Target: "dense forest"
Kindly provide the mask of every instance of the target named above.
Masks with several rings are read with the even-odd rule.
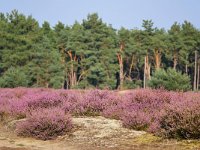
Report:
[[[16,87],[20,86],[27,87],[37,87],[60,88],[70,89],[73,88],[93,88],[93,87],[105,89],[125,89],[130,88],[145,87],[149,86],[148,81],[152,79],[156,71],[161,70],[173,70],[179,73],[188,75],[191,89],[198,90],[199,86],[199,79],[200,59],[198,54],[200,54],[200,30],[193,26],[190,22],[186,21],[181,24],[175,22],[169,30],[161,29],[154,26],[152,20],[143,20],[141,29],[131,29],[122,28],[117,30],[102,21],[96,13],[90,14],[81,22],[75,22],[71,27],[60,22],[53,27],[46,21],[40,26],[37,20],[30,16],[26,16],[15,10],[7,14],[0,13],[0,87]],[[179,76],[174,76],[174,81],[179,79]]]

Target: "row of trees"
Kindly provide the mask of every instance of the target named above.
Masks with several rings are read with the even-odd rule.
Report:
[[[87,19],[84,19],[81,23],[76,22],[71,26],[65,25],[59,21],[52,29],[49,23],[45,21],[40,28],[37,21],[30,16],[26,16],[15,10],[8,14],[0,13],[0,87],[14,87],[18,86],[37,87],[70,88],[88,88],[93,87],[115,89],[119,88],[121,89],[125,88],[144,87],[148,86],[148,82],[151,78],[151,75],[157,70],[171,68],[186,74],[190,76],[194,90],[197,90],[199,86],[199,76],[200,60],[198,55],[200,52],[200,30],[194,27],[191,23],[186,21],[182,24],[175,22],[168,31],[154,27],[152,20],[143,20],[142,29],[134,29],[130,30],[123,28],[117,30],[103,22],[96,13],[88,15]]]

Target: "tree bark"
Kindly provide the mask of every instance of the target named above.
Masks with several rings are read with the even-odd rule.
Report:
[[[160,68],[161,62],[161,55],[159,49],[155,49],[154,51],[155,59],[155,68],[158,69]]]
[[[195,60],[194,73],[194,77],[193,90],[196,91],[197,87],[196,88],[197,83],[197,79],[196,81],[197,75],[197,51],[195,51]]]
[[[188,65],[186,63],[185,68],[185,73],[188,74]]]
[[[67,52],[70,58],[71,64],[71,66],[69,76],[70,82],[69,80],[70,86],[71,87],[72,87],[76,85],[77,83],[77,79],[76,72],[74,70],[74,64],[73,64],[76,60],[76,55],[73,56],[72,52],[71,51],[71,50]]]
[[[178,62],[177,58],[177,54],[175,53],[174,52],[173,59],[173,69],[177,70],[176,69],[177,63]]]
[[[39,76],[37,72],[36,83],[37,87],[39,87]]]
[[[143,88],[146,88],[146,57],[145,55],[144,66],[144,78],[143,81],[144,79],[143,84]]]
[[[129,78],[131,78],[131,73],[133,68],[134,62],[134,55],[132,55],[130,68],[129,69]]]
[[[120,84],[119,87],[121,91],[123,88],[123,83],[124,79],[123,72],[123,59],[121,54],[118,54],[118,58],[120,70],[120,75],[119,73],[120,77]]]
[[[45,84],[46,88],[49,88],[49,83],[47,81]]]
[[[146,88],[147,86],[147,82],[151,79],[150,72],[150,67],[151,67],[149,63],[149,58],[147,54],[145,57],[144,73],[144,83],[143,87]]]
[[[122,42],[120,45],[120,51],[121,53],[118,53],[117,56],[119,64],[119,70],[120,68],[119,73],[120,71],[119,75],[120,79],[119,89],[122,90],[123,88],[124,76],[123,69],[124,67],[123,66],[123,62],[122,51],[123,53],[124,48],[124,44]]]

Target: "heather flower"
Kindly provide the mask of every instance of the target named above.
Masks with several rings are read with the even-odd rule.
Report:
[[[63,135],[70,131],[72,128],[72,123],[70,115],[66,115],[63,111],[58,108],[53,108],[55,109],[40,109],[34,112],[29,116],[28,117],[26,121],[21,122],[17,124],[16,129],[17,134],[21,136],[28,136],[33,137],[44,140],[47,140],[56,138],[58,136]]]
[[[146,89],[141,89],[131,90],[128,92],[123,94],[119,94],[115,91],[103,90],[60,90],[37,88],[17,88],[13,89],[0,89],[0,113],[1,119],[8,115],[18,119],[23,118],[27,118],[27,121],[23,124],[28,124],[32,127],[30,124],[34,124],[33,120],[41,124],[37,118],[42,119],[41,112],[47,112],[47,116],[46,121],[54,117],[51,110],[57,110],[61,115],[59,116],[66,116],[63,114],[68,114],[81,116],[83,115],[92,116],[101,115],[108,118],[120,119],[125,127],[140,130],[145,130],[154,134],[163,136],[177,138],[175,137],[184,138],[199,138],[200,133],[199,129],[200,113],[200,92],[180,92],[166,91],[162,89],[158,90]],[[49,121],[56,126],[60,126],[54,122]],[[34,132],[33,136],[37,137]]]

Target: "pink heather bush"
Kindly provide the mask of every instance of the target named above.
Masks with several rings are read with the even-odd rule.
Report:
[[[138,111],[131,111],[129,112],[125,112],[123,116],[121,118],[123,122],[123,124],[125,127],[137,130],[146,130],[150,125],[151,120],[149,119],[151,119],[148,114],[144,113],[146,112]]]
[[[26,101],[25,100],[11,99],[9,102],[9,106],[7,111],[9,112],[11,116],[17,119],[21,119],[26,117],[27,113],[27,107],[28,109],[27,105],[28,106]]]
[[[200,93],[190,92],[175,92],[162,90],[140,89],[130,91],[120,95],[117,91],[101,90],[59,90],[36,88],[29,89],[27,88],[16,88],[14,89],[0,89],[0,114],[1,118],[7,114],[15,118],[28,118],[26,122],[24,122],[24,126],[30,125],[30,133],[27,126],[27,135],[33,136],[37,133],[32,133],[35,126],[41,123],[36,119],[44,117],[40,111],[48,112],[44,121],[55,117],[51,112],[51,110],[57,111],[63,115],[65,114],[78,115],[88,115],[90,116],[101,115],[105,117],[122,120],[123,125],[128,128],[139,130],[144,130],[159,135],[167,137],[194,138],[200,138],[200,133],[199,129],[200,121]],[[55,124],[61,127],[62,121],[57,124],[53,122],[54,126]],[[47,133],[40,132],[46,137]],[[58,115],[58,121],[59,119],[61,115]],[[53,133],[56,130],[51,129]],[[38,113],[38,116],[35,114]]]
[[[63,135],[70,131],[72,128],[72,123],[71,118],[70,116],[65,114],[64,111],[63,111],[58,108],[53,108],[55,109],[40,109],[34,112],[29,116],[28,116],[26,121],[21,122],[17,124],[16,129],[17,134],[21,136],[25,136],[39,138],[37,139],[47,140],[56,138],[58,136]]]
[[[191,138],[195,139],[199,139],[200,137],[200,100],[196,100],[194,96],[194,99],[187,99],[181,98],[181,101],[173,101],[173,104],[169,104],[166,109],[166,111],[162,117],[160,123],[161,134],[165,136],[165,137],[174,138],[178,138],[191,139]]]
[[[116,98],[114,92],[103,90],[92,90],[88,91],[84,94],[82,99],[78,103],[78,107],[76,107],[76,112],[80,107],[80,112],[78,112],[78,114],[85,115],[100,115],[101,112],[111,105],[111,104]]]
[[[135,90],[134,92],[130,92],[125,94],[116,102],[103,111],[104,116],[122,120],[124,126],[130,128],[134,129],[141,130],[141,129],[149,131],[154,132],[158,129],[158,126],[156,126],[158,123],[159,119],[162,114],[162,111],[166,104],[170,102],[170,97],[168,93],[164,91],[162,91],[146,89],[147,90]]]

